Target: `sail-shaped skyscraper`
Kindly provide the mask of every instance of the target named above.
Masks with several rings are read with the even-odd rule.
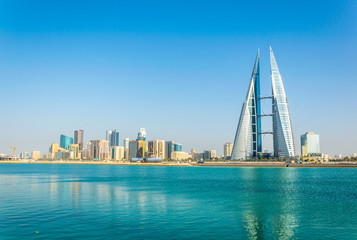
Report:
[[[294,141],[291,121],[289,109],[286,96],[284,87],[274,54],[271,47],[270,48],[271,75],[272,83],[272,100],[273,122],[273,131],[274,153],[274,157],[295,157],[295,146]]]
[[[260,114],[260,104],[259,100],[260,96],[260,81],[259,50],[258,52],[253,69],[252,75],[250,81],[246,98],[243,104],[239,121],[238,126],[236,133],[232,152],[231,159],[240,159],[253,158],[257,157],[257,153],[261,151],[261,138],[260,134],[261,129]]]
[[[245,101],[244,102],[242,108],[234,141],[231,159],[240,159],[257,158],[259,152],[262,152],[262,140],[261,135],[268,132],[261,132],[261,116],[273,116],[273,129],[274,153],[275,157],[295,157],[295,149],[291,122],[290,115],[285,92],[282,80],[273,52],[270,47],[271,76],[272,80],[272,96],[263,98],[272,98],[272,114],[261,115],[260,99],[262,99],[260,95],[260,71],[259,60],[260,62],[259,50],[256,58]]]

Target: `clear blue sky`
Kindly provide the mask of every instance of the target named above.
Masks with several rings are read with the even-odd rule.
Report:
[[[135,138],[139,127],[147,128],[148,139],[165,139],[182,143],[185,151],[209,149],[216,149],[221,155],[224,143],[233,140],[257,50],[261,49],[262,95],[269,95],[271,91],[269,64],[269,46],[272,45],[283,79],[292,117],[297,152],[300,152],[300,135],[307,131],[313,131],[320,134],[322,152],[332,154],[357,152],[357,128],[355,124],[357,117],[357,78],[356,56],[357,50],[357,1],[328,1],[126,1],[32,1],[0,0],[0,153],[11,153],[10,145],[16,145],[18,152],[36,150],[46,153],[52,142],[59,142],[60,134],[72,135],[75,129],[85,129],[85,142],[94,139],[104,139],[107,128],[120,130],[120,142],[124,137]],[[271,138],[266,136],[264,148],[271,149]],[[263,124],[264,131],[272,129],[268,119]],[[264,105],[264,112],[269,113],[271,109],[269,102]]]

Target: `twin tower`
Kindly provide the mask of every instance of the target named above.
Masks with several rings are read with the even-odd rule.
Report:
[[[258,157],[258,153],[262,153],[262,134],[268,133],[273,134],[274,150],[274,157],[279,158],[290,158],[295,156],[295,148],[291,120],[287,100],[281,76],[271,46],[270,49],[270,58],[272,89],[272,96],[266,97],[260,97],[260,71],[259,60],[260,62],[259,50],[256,58],[246,98],[243,104],[234,142],[231,158],[232,160],[256,158]],[[260,99],[272,98],[272,114],[261,115]],[[273,132],[262,132],[261,127],[261,118],[265,116],[272,116]]]

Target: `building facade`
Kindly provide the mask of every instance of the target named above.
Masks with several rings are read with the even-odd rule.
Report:
[[[228,142],[224,144],[224,150],[223,148],[224,152],[224,157],[227,158],[231,157],[233,147],[233,143],[229,142]]]
[[[170,159],[175,160],[185,160],[193,157],[189,154],[185,152],[181,151],[173,151],[171,154]]]
[[[133,158],[137,158],[137,141],[133,140],[132,139],[129,143],[129,155],[128,157],[130,161]]]
[[[231,159],[240,159],[255,158],[261,150],[262,145],[261,138],[259,134],[261,130],[260,109],[260,75],[259,50],[255,62],[246,97],[241,110],[241,113],[234,141],[232,152]]]
[[[109,131],[111,130],[107,130],[106,133],[106,139],[109,143],[109,147],[115,146],[119,146],[119,132],[115,130]]]
[[[120,161],[124,159],[124,147],[122,146],[113,146],[109,149],[111,149],[111,159],[116,161]]]
[[[175,145],[174,141],[166,141],[165,144],[165,149],[166,153],[165,154],[165,158],[166,158],[170,159],[171,157],[171,153],[175,151],[175,147],[174,143]]]
[[[273,131],[274,153],[274,157],[278,158],[282,158],[286,157],[289,158],[295,156],[295,146],[290,115],[287,99],[284,87],[282,80],[275,57],[271,47],[270,48],[271,75],[272,83],[272,101],[273,123]]]
[[[123,141],[124,151],[124,159],[128,160],[129,158],[129,144],[130,140],[129,138],[125,138]]]
[[[178,143],[175,143],[174,146],[174,151],[178,151],[181,152],[182,150],[182,144]]]
[[[70,144],[70,153],[73,152],[73,157],[72,155],[70,156],[72,160],[73,159],[80,159],[80,157],[79,144]]]
[[[57,153],[59,149],[59,147],[57,143],[55,143],[51,144],[51,145],[49,153],[50,152],[52,156],[52,159],[54,159],[56,151]]]
[[[70,137],[64,135],[61,135],[60,138],[60,148],[62,148],[68,150],[69,150],[70,146],[70,144],[73,144],[73,139],[74,138]]]
[[[31,159],[36,160],[40,159],[40,151],[32,151],[31,154]]]
[[[216,157],[216,150],[213,150],[209,149],[211,150],[204,150],[203,156],[204,160],[212,159]]]
[[[105,140],[92,140],[91,143],[91,149],[90,158],[94,160],[105,160],[109,159],[109,141]]]
[[[312,132],[306,132],[305,134],[301,135],[301,155],[303,156],[316,155],[320,155],[320,148],[319,135]]]
[[[74,133],[74,144],[78,144],[79,146],[79,150],[82,151],[83,149],[83,137],[84,131],[82,130],[76,130]]]
[[[165,157],[165,141],[163,140],[150,140],[152,141],[148,141],[148,154],[150,158],[159,158],[164,159]]]

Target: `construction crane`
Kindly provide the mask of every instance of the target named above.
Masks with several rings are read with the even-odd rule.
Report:
[[[9,147],[13,149],[13,160],[15,160],[15,155],[16,147],[10,146]]]

